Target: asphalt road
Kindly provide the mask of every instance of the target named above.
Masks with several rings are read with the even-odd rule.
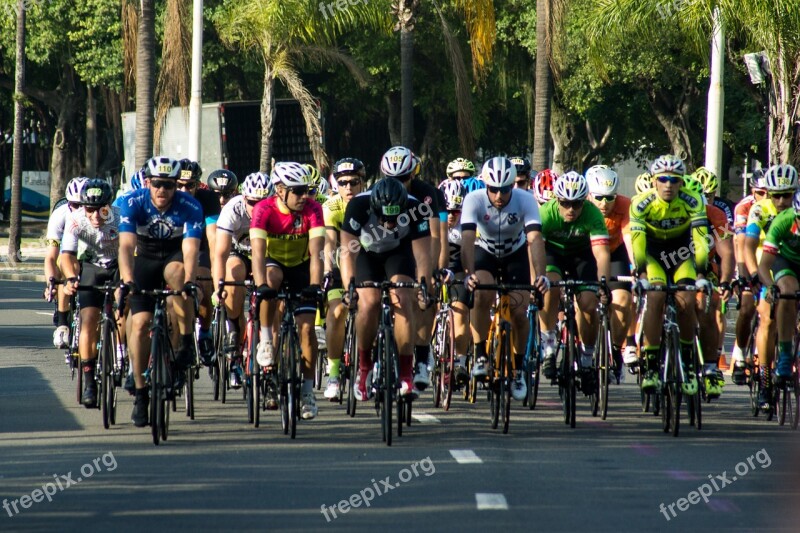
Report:
[[[520,531],[798,531],[797,432],[749,415],[745,390],[729,384],[722,399],[706,407],[702,431],[683,425],[678,439],[661,432],[658,418],[641,413],[637,388],[631,383],[613,387],[608,421],[590,418],[587,401],[580,401],[576,429],[563,425],[556,389],[545,387],[535,412],[513,405],[509,435],[490,429],[486,402],[470,405],[455,398],[450,413],[432,408],[429,392],[414,407],[419,417],[389,449],[381,442],[379,420],[364,404],[354,420],[319,395],[319,418],[299,424],[296,441],[282,435],[277,411],[266,413],[258,430],[247,424],[245,405],[238,394],[225,406],[212,400],[210,382],[204,372],[198,384],[197,420],[189,421],[180,410],[171,417],[169,440],[155,448],[148,428],[136,429],[129,420],[133,400],[123,396],[116,426],[104,431],[99,411],[80,407],[61,352],[52,348],[51,308],[40,299],[40,284],[4,281],[0,283],[0,518],[0,530],[206,530],[348,530],[491,531],[513,528]]]

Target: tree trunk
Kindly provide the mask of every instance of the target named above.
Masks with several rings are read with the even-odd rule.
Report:
[[[19,256],[21,241],[21,198],[23,154],[23,115],[24,111],[23,102],[23,93],[25,86],[25,64],[26,16],[25,9],[27,0],[17,0],[16,48],[14,110],[14,126],[12,172],[11,201],[9,234],[8,257],[10,264],[15,265],[19,263]]]
[[[678,114],[667,109],[651,98],[650,103],[656,117],[667,135],[670,145],[672,154],[682,159],[686,162],[688,168],[693,165],[693,159],[691,143],[687,129],[684,127],[683,122]]]
[[[139,16],[136,65],[136,121],[135,158],[134,167],[138,169],[153,155],[154,117],[155,53],[155,19],[154,6],[155,0],[140,0],[140,11]]]
[[[97,111],[93,89],[90,85],[87,89],[85,140],[85,165],[84,175],[94,178],[97,174]]]
[[[537,13],[536,38],[537,42],[536,63],[535,107],[534,116],[534,137],[533,160],[532,164],[534,169],[541,170],[549,167],[551,102],[553,88],[549,60],[550,51],[548,33],[550,10],[549,0],[537,0]]]
[[[50,166],[50,192],[51,204],[55,204],[59,200],[64,197],[64,193],[68,180],[78,174],[81,169],[79,147],[80,129],[77,123],[80,101],[79,88],[76,84],[76,75],[72,67],[65,63],[62,67],[62,78],[59,85],[59,98],[57,111],[58,115],[53,138]]]
[[[399,124],[398,109],[396,93],[393,93],[383,96],[387,107],[387,117],[388,115],[387,127],[391,145],[394,146],[402,144]]]
[[[260,162],[259,166],[261,172],[270,172],[272,164],[272,139],[276,110],[275,103],[273,70],[271,64],[265,61],[264,85],[261,108],[261,145]]]
[[[413,92],[413,30],[407,28],[407,26],[403,26],[400,31],[401,65],[401,137],[402,145],[413,150],[414,127]]]

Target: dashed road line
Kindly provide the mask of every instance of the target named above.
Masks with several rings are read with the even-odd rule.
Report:
[[[477,510],[508,510],[508,504],[505,497],[502,493],[476,493],[475,496],[476,500]]]
[[[450,450],[450,453],[457,463],[462,464],[480,464],[484,461],[474,453],[476,452],[466,449],[468,450]]]

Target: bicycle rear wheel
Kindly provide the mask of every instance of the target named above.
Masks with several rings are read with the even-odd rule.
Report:
[[[776,393],[778,400],[777,399],[778,422],[780,426],[784,425],[786,420],[788,404],[788,398],[787,389],[786,385],[782,384],[776,387]]]
[[[224,386],[222,381],[223,367],[225,366],[226,354],[225,346],[227,329],[227,318],[224,303],[215,308],[212,323],[212,331],[214,347],[216,358],[215,364],[208,368],[213,387],[213,398],[216,402],[220,397],[220,389]]]
[[[496,328],[492,328],[489,345],[491,349],[488,354],[491,359],[494,363],[494,367],[489,373],[489,385],[488,389],[490,409],[491,425],[492,429],[497,429],[500,418],[501,395],[500,384],[502,377],[499,366],[498,361],[502,361],[502,357],[500,353],[501,346],[500,345],[499,335]]]
[[[534,319],[531,335],[532,340],[530,350],[528,354],[527,368],[525,372],[527,381],[526,383],[528,391],[526,401],[529,409],[534,410],[538,401],[539,386],[541,379],[541,346],[538,319]]]
[[[355,322],[349,314],[346,320],[345,335],[344,371],[347,381],[347,414],[351,417],[355,417],[357,401],[355,397],[356,375],[359,366],[355,332]]]
[[[161,385],[163,369],[163,365],[162,342],[160,338],[160,327],[154,329],[152,335],[150,357],[150,371],[149,375],[150,383],[150,418],[151,432],[154,445],[159,445],[161,435],[160,424],[163,418],[161,412],[164,408],[161,396]]]
[[[264,381],[262,371],[258,362],[254,358],[252,367],[253,371],[253,421],[254,427],[258,428],[260,425],[260,416],[262,408],[262,392],[264,385]]]
[[[501,347],[500,390],[500,401],[503,402],[502,408],[503,420],[503,433],[507,435],[509,427],[510,416],[511,396],[513,376],[513,368],[511,358],[511,337],[510,324],[504,322],[501,331]]]
[[[108,322],[102,318],[101,335],[101,345],[99,353],[101,372],[100,399],[104,429],[108,429],[113,422],[114,396],[115,385],[113,377],[114,359],[114,345],[110,329]]]
[[[448,411],[452,400],[453,390],[455,386],[455,366],[456,362],[455,347],[455,332],[452,311],[448,311],[447,317],[445,321],[444,349],[443,353],[444,355],[441,361],[441,388],[442,406],[445,411]]]
[[[595,354],[597,365],[598,392],[597,405],[597,409],[602,420],[607,419],[608,409],[609,377],[610,373],[611,344],[610,332],[607,317],[601,318],[601,324],[597,339]]]
[[[791,423],[792,430],[796,430],[798,427],[798,423],[800,420],[800,374],[798,366],[799,361],[795,358],[795,371],[793,374],[793,386],[790,392],[792,395],[793,407]]]
[[[289,382],[287,399],[288,403],[289,433],[291,438],[295,440],[297,423],[299,412],[300,375],[298,369],[299,359],[297,355],[297,351],[298,345],[296,335],[293,331],[288,332],[287,353],[288,372]]]
[[[575,340],[574,333],[568,330],[566,342],[563,346],[564,350],[561,367],[562,399],[564,422],[574,429],[576,422],[576,398],[577,394],[576,371],[577,346]]]

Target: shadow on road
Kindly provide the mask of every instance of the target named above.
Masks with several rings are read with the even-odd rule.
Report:
[[[83,429],[71,413],[66,410],[54,391],[36,368],[28,366],[0,368],[0,381],[3,385],[0,395],[0,433],[14,433],[52,431],[73,431]],[[43,424],[42,420],[48,420],[47,424]]]

